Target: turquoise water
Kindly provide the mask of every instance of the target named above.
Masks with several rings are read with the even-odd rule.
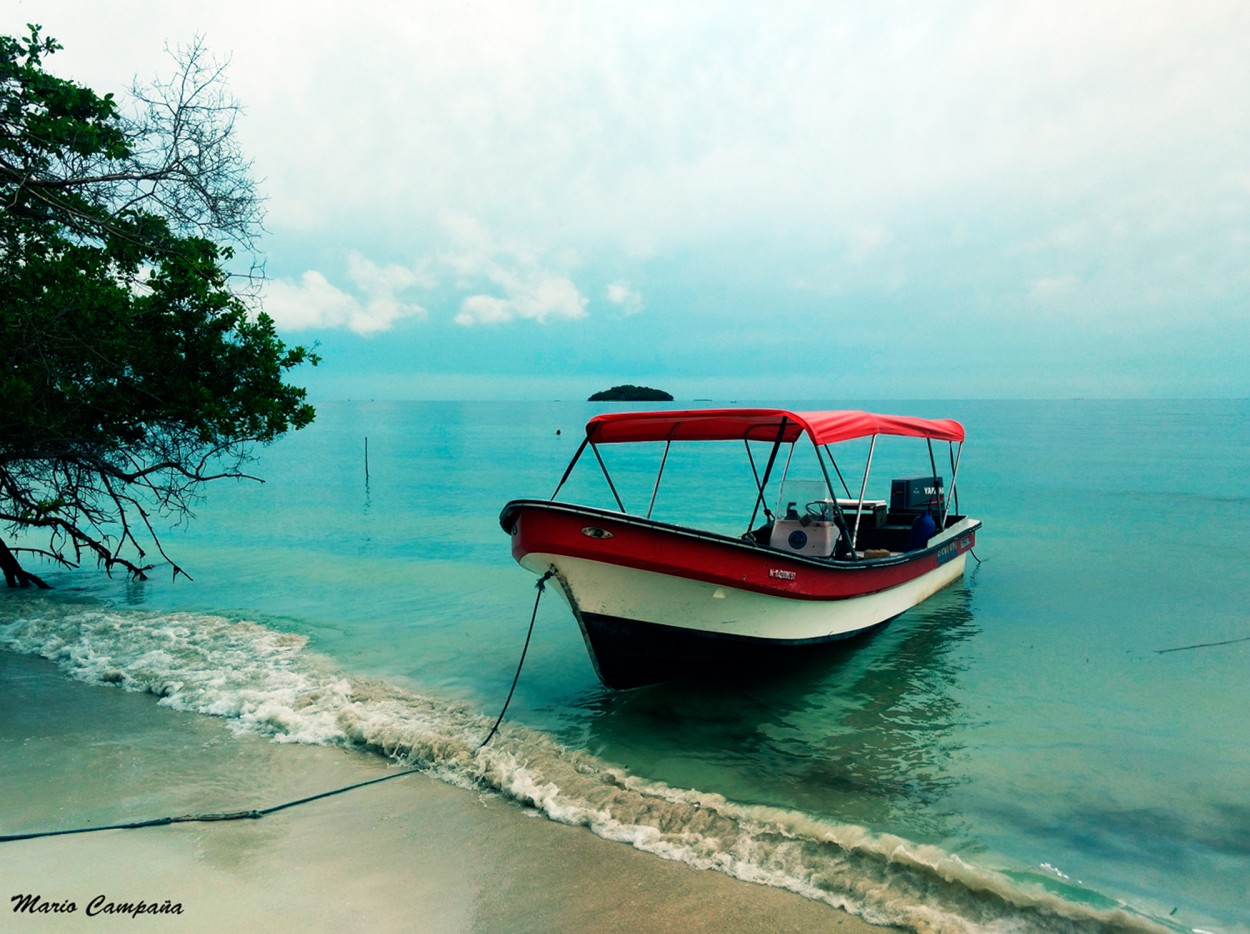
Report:
[[[923,930],[1250,930],[1244,880],[1250,876],[1250,522],[1250,404],[1245,401],[1121,401],[886,403],[855,400],[847,405],[962,420],[969,432],[959,476],[961,509],[986,523],[965,579],[851,648],[821,653],[788,671],[727,686],[665,685],[617,694],[598,685],[572,615],[554,594],[542,601],[529,654],[503,730],[487,749],[474,753],[508,692],[534,601],[533,577],[514,565],[496,516],[508,498],[550,495],[594,406],[581,403],[324,403],[314,426],[260,453],[254,471],[268,481],[210,487],[191,525],[169,531],[164,544],[195,580],[111,581],[93,572],[42,572],[58,587],[54,595],[0,593],[0,647],[49,656],[74,676],[157,693],[165,704],[229,718],[239,727],[289,741],[358,744],[425,765],[453,782],[491,786],[548,814],[663,855],[793,889],[877,920]],[[617,460],[627,505],[646,505],[655,457]],[[711,510],[713,483],[666,487],[656,510]],[[694,453],[686,466],[720,471],[710,454]],[[607,495],[590,472],[577,493]]]

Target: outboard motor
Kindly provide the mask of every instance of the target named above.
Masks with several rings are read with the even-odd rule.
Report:
[[[943,478],[939,476],[929,476],[916,478],[892,479],[889,509],[893,513],[920,513],[926,510],[937,516],[942,513],[945,503]]]

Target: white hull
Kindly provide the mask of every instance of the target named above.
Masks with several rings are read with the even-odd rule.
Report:
[[[563,555],[532,553],[522,558],[521,565],[540,575],[554,566],[560,592],[576,615],[589,614],[648,623],[708,634],[783,643],[828,640],[877,626],[916,605],[963,575],[967,553],[961,553],[925,574],[884,591],[836,600],[798,599],[716,585],[697,580]]]

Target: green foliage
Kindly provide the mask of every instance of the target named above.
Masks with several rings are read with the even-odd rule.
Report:
[[[15,530],[44,530],[50,542],[40,552],[66,564],[78,563],[84,551],[111,570],[117,564],[139,577],[149,568],[137,529],[161,548],[151,520],[154,513],[183,519],[200,482],[225,476],[240,476],[251,446],[311,424],[315,414],[302,389],[284,382],[289,370],[318,358],[303,347],[286,347],[264,312],[254,311],[228,270],[235,250],[222,239],[247,245],[259,225],[260,203],[230,134],[237,105],[220,95],[220,70],[207,62],[196,44],[179,59],[180,79],[136,97],[147,116],[124,117],[115,100],[44,71],[44,59],[61,47],[32,26],[24,39],[0,36],[0,522]],[[12,554],[0,541],[6,576],[14,583]]]
[[[623,384],[595,393],[589,397],[588,401],[673,401],[673,396],[666,391],[630,384]]]

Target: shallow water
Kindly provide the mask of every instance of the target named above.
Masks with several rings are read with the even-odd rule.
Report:
[[[878,920],[925,930],[1250,929],[1243,889],[1250,862],[1250,708],[1247,514],[1250,498],[1242,477],[1250,436],[1250,405],[1243,401],[852,403],[856,406],[961,419],[970,433],[959,472],[960,507],[986,523],[965,578],[867,639],[815,654],[793,670],[726,685],[676,684],[616,693],[597,684],[575,623],[559,599],[543,599],[528,656],[504,729],[486,750],[474,753],[509,689],[534,599],[533,578],[512,563],[497,512],[509,498],[550,495],[594,406],[578,403],[323,404],[316,425],[261,453],[255,471],[269,482],[211,488],[191,526],[171,531],[164,544],[196,579],[125,584],[90,572],[47,573],[56,593],[0,595],[0,647],[50,656],[74,676],[156,693],[164,704],[225,717],[238,728],[291,741],[358,745],[417,761],[457,783],[485,783],[563,819],[668,856],[791,888]],[[678,467],[721,468],[699,453],[689,465],[670,460],[657,511],[709,513],[721,500],[708,478],[681,487]],[[609,451],[627,506],[646,499],[658,454],[625,459]],[[592,472],[565,493],[609,496]],[[873,475],[884,485],[897,465],[885,458]]]

